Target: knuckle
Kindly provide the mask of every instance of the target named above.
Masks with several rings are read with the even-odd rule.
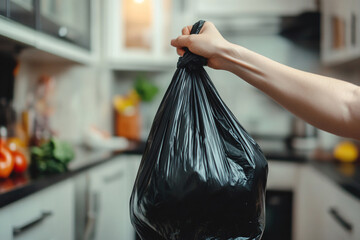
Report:
[[[189,44],[193,44],[195,39],[195,36],[193,35],[189,35],[191,36],[188,36],[187,40]]]
[[[205,24],[209,26],[216,26],[212,23],[214,22],[208,21],[206,21]]]

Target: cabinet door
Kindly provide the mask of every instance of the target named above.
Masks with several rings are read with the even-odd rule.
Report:
[[[323,240],[356,240],[360,239],[360,227],[358,226],[360,221],[360,201],[351,196],[325,176],[316,170],[311,168],[304,168],[301,175],[298,193],[296,200],[295,219],[296,240],[306,240],[310,239]]]
[[[356,240],[360,239],[360,229],[359,225],[360,219],[360,202],[354,197],[350,195],[338,186],[334,184],[330,186],[331,192],[328,198],[323,202],[326,208],[323,214],[324,224],[323,239],[330,240]]]
[[[310,167],[304,167],[301,171],[299,185],[295,196],[294,223],[294,236],[295,240],[305,240],[314,239],[319,240],[323,239],[324,223],[323,217],[326,210],[325,202],[334,200],[329,198],[330,193],[328,180],[321,176],[320,176],[318,172]]]
[[[130,199],[134,184],[138,170],[140,163],[141,159],[141,155],[126,155],[121,157],[122,161],[124,161],[127,167],[126,167],[128,175],[127,176],[127,186],[126,191],[124,188],[125,200],[124,208],[126,213],[124,217],[124,225],[125,229],[127,229],[126,233],[126,237],[123,238],[126,239],[133,240],[134,238],[135,231],[131,223],[130,216],[130,211],[129,207]]]
[[[24,25],[34,28],[36,27],[35,12],[36,11],[35,4],[35,0],[8,0],[7,4],[8,12],[8,17],[13,20]]]
[[[73,185],[71,181],[65,181],[65,182],[55,185],[16,202],[0,210],[0,240],[25,240],[29,239],[44,240],[56,240],[73,239],[74,233],[74,210]]]
[[[126,223],[127,218],[129,218],[128,207],[129,200],[127,198],[127,175],[126,162],[117,159],[112,161],[104,166],[99,167],[91,172],[90,177],[91,184],[90,199],[90,203],[91,207],[89,216],[94,216],[92,223],[88,221],[88,226],[89,226],[86,238],[100,240],[105,239],[109,240],[122,239],[131,239],[127,237],[131,230]]]
[[[39,27],[41,31],[59,38],[76,44],[87,49],[90,49],[90,37],[91,5],[91,0],[39,0]]]
[[[338,211],[337,209],[331,207],[330,206],[329,211],[323,213],[324,223],[323,239],[330,240],[347,240],[354,239],[348,234],[351,234],[352,229],[351,225],[347,221]]]
[[[7,12],[7,4],[6,0],[0,0],[0,15],[5,16],[6,16]]]
[[[104,29],[106,37],[106,54],[110,61],[117,65],[124,65],[116,68],[122,68],[125,66],[132,69],[148,69],[156,69],[156,65],[160,66],[164,66],[168,65],[172,67],[169,63],[171,59],[176,62],[175,53],[169,44],[172,35],[173,25],[174,1],[170,0],[109,0],[104,3],[105,22]],[[177,33],[182,29],[177,29]]]
[[[315,2],[311,0],[304,0],[300,1],[294,0],[274,0],[270,1],[264,0],[244,0],[240,1],[236,0],[225,0],[221,1],[213,0],[199,0],[195,2],[197,11],[201,16],[233,16],[237,17],[240,14],[251,15],[293,15],[298,14],[306,10],[312,10],[316,9]]]

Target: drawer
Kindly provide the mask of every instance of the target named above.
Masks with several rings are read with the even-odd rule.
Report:
[[[29,196],[1,209],[0,210],[0,239],[5,240],[26,240],[30,239],[43,240],[54,240],[73,239],[74,231],[74,192],[72,182],[69,180],[55,185]]]
[[[324,234],[326,235],[325,239],[348,240],[360,240],[360,202],[355,198],[344,191],[337,186],[334,185],[333,188],[329,203],[326,204],[327,208],[326,209],[325,224]]]
[[[98,240],[106,239],[107,240],[123,239],[130,240],[134,239],[135,233],[130,221],[129,210],[129,205],[130,197],[136,174],[140,160],[140,156],[135,156],[121,155],[89,172],[89,182],[90,186],[89,193],[89,210],[88,208],[85,236],[93,236],[93,239]]]

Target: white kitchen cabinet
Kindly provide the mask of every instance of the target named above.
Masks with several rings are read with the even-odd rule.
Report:
[[[27,240],[31,239],[42,240],[55,240],[74,239],[74,186],[70,179],[52,186],[44,190],[40,191],[0,209],[0,240]]]
[[[294,226],[295,236],[295,240],[322,239],[321,237],[323,229],[322,213],[326,211],[324,204],[324,198],[330,194],[328,194],[329,190],[326,186],[328,186],[328,180],[323,178],[313,169],[307,166],[301,170],[301,174],[298,181],[298,193],[295,199]]]
[[[134,164],[139,161],[134,160],[134,156],[129,156],[123,155],[111,160],[110,162],[96,168],[89,173],[90,187],[90,196],[88,218],[86,230],[86,239],[107,240],[123,239],[130,240],[135,239],[135,233],[130,222],[129,207],[129,202],[134,176]]]
[[[356,240],[360,239],[360,201],[351,196],[346,192],[345,192],[336,185],[330,185],[329,187],[330,193],[328,197],[324,202],[325,208],[325,212],[323,212],[324,224],[322,239],[331,240]]]
[[[166,0],[106,0],[104,8],[104,37],[105,59],[109,67],[115,70],[143,70],[154,71],[167,69],[170,67],[175,67],[176,61],[176,53],[170,46],[170,42],[173,29],[173,10],[177,5],[176,1]]]
[[[98,60],[99,50],[99,17],[99,5],[102,3],[98,0],[89,0],[91,4],[91,20],[90,24],[91,30],[90,41],[91,45],[88,50],[73,43],[64,41],[44,33],[29,27],[28,27],[4,17],[0,17],[0,36],[6,39],[10,46],[17,45],[24,47],[20,55],[20,60],[27,60],[39,62],[54,61],[63,61],[65,60],[85,64],[91,64]]]
[[[280,15],[293,15],[298,14],[304,11],[315,10],[316,8],[316,1],[312,0],[304,0],[300,1],[296,0],[274,0],[270,1],[266,0],[243,0],[241,1],[237,0],[199,0],[194,2],[196,10],[197,8],[197,12],[200,16],[215,17],[235,17],[267,15],[279,16]]]
[[[360,229],[359,225],[360,217],[360,201],[351,196],[329,179],[316,170],[310,167],[305,167],[302,171],[299,183],[299,194],[296,200],[295,219],[295,240],[306,240],[310,239],[325,240],[354,240],[360,239]]]
[[[326,65],[332,65],[341,64],[359,59],[360,57],[360,32],[358,31],[360,24],[360,0],[345,0],[341,1],[333,0],[321,0],[321,14],[322,12],[321,27],[322,35],[321,42],[321,60]]]

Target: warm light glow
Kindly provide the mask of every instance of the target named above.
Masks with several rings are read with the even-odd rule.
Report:
[[[144,0],[134,0],[134,2],[140,4],[144,2]]]

